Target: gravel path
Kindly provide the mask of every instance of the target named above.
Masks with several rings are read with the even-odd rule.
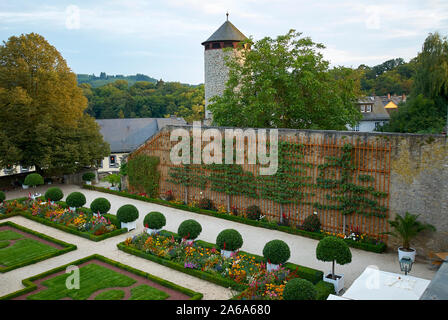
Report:
[[[196,219],[203,227],[199,239],[214,243],[219,232],[228,228],[235,228],[242,234],[244,241],[242,250],[260,255],[266,242],[275,239],[281,239],[290,245],[291,253],[290,262],[325,271],[330,271],[331,264],[322,262],[316,259],[315,252],[318,241],[278,231],[260,228],[168,207],[95,191],[83,189],[74,185],[59,185],[62,189],[65,196],[74,191],[81,191],[86,197],[88,206],[96,197],[105,197],[111,202],[111,213],[115,214],[119,207],[125,204],[134,204],[139,211],[140,215],[137,221],[137,228],[131,232],[98,242],[94,242],[21,217],[13,217],[2,221],[11,221],[37,231],[78,246],[77,250],[32,265],[17,269],[1,275],[0,280],[0,296],[23,288],[20,280],[95,253],[96,253],[173,282],[204,294],[204,300],[229,299],[232,295],[231,290],[174,270],[118,250],[116,244],[123,241],[128,237],[141,233],[143,229],[143,218],[149,211],[160,211],[166,216],[167,224],[164,229],[176,232],[180,223],[187,219]],[[395,251],[381,254],[372,253],[357,249],[351,248],[352,256],[352,262],[347,265],[336,265],[336,273],[341,273],[345,275],[345,288],[347,289],[351,284],[364,270],[369,265],[377,266],[380,270],[397,273],[401,273]],[[431,280],[436,270],[431,269],[428,263],[416,262],[413,266],[411,275]],[[7,199],[11,199],[28,195],[28,190],[18,190],[6,193]],[[43,194],[49,185],[37,187],[37,191]]]

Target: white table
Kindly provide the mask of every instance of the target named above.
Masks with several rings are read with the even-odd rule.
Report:
[[[369,266],[364,271],[352,284],[348,290],[341,296],[344,298],[356,300],[418,300],[421,296],[431,281],[428,280],[407,275],[392,273],[379,270]]]

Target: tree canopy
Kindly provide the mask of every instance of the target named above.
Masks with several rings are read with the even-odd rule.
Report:
[[[63,173],[71,173],[84,166],[94,165],[110,152],[108,144],[104,142],[98,126],[92,117],[84,114],[87,104],[87,100],[84,96],[82,90],[77,86],[76,75],[72,72],[59,52],[41,36],[34,33],[24,35],[12,36],[0,46],[0,167],[5,167],[9,165],[35,166],[37,171],[43,171]]]
[[[227,60],[229,68],[229,77],[226,87],[222,96],[216,96],[209,107],[213,115],[214,124],[225,126],[250,127],[259,127],[344,130],[347,124],[355,125],[362,116],[355,106],[357,96],[356,87],[356,76],[352,75],[352,70],[347,68],[337,68],[330,72],[328,63],[319,51],[325,47],[321,44],[315,43],[308,37],[301,38],[301,33],[291,30],[285,35],[279,36],[275,39],[266,37],[256,42],[247,40],[252,50],[245,50],[243,46],[238,49],[238,53]]]
[[[139,81],[130,86],[126,80],[116,80],[116,81],[94,89],[89,83],[81,83],[80,86],[88,100],[88,106],[87,113],[98,119],[125,118],[141,118],[145,117],[160,118],[172,115],[183,117],[187,122],[191,122],[195,120],[202,120],[204,116],[204,85],[195,86],[185,85],[178,82],[165,82],[161,80],[155,83],[144,81]]]
[[[401,106],[397,111],[392,113],[390,123],[383,128],[384,131],[401,132],[426,133],[441,133],[446,124],[448,103],[448,43],[447,38],[442,36],[436,32],[427,37],[423,45],[422,50],[415,59],[415,67],[414,84],[412,88],[411,95],[405,104]]]

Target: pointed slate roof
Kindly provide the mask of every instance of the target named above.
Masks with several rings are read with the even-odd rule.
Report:
[[[205,41],[201,44],[203,45],[209,42],[222,41],[242,41],[247,39],[247,37],[234,26],[231,22],[227,20]]]

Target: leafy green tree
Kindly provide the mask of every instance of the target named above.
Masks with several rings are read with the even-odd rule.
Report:
[[[309,38],[300,38],[301,33],[291,30],[285,35],[279,36],[275,39],[266,37],[256,42],[247,40],[252,50],[246,50],[241,46],[234,57],[230,56],[227,62],[229,69],[229,78],[222,96],[216,96],[209,107],[213,114],[213,120],[215,124],[225,126],[252,127],[318,129],[327,129],[344,130],[347,124],[355,124],[361,119],[361,115],[355,106],[356,97],[353,79],[343,78],[335,79],[334,74],[329,72],[329,62],[325,61],[319,51],[325,47],[321,44],[315,43]]]
[[[425,40],[422,48],[422,52],[418,54],[416,61],[414,85],[411,94],[405,105],[401,106],[398,111],[392,114],[389,125],[385,126],[384,131],[401,132],[436,133],[442,132],[444,126],[447,122],[448,94],[448,42],[446,37],[442,37],[439,33],[430,34]]]
[[[19,164],[26,167],[35,166],[37,171],[68,173],[74,172],[84,166],[94,165],[101,159],[109,153],[109,145],[104,142],[99,131],[99,127],[91,117],[84,114],[87,104],[87,100],[83,94],[83,90],[77,86],[76,77],[58,51],[41,36],[34,33],[11,37],[0,46],[0,166],[4,167],[10,164]]]

